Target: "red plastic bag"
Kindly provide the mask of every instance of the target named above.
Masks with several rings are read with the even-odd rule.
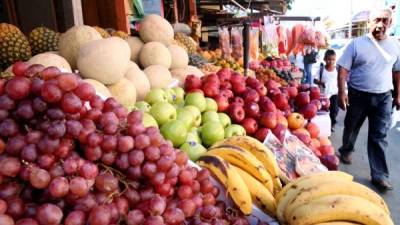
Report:
[[[327,46],[325,37],[320,31],[316,31],[315,34],[315,42],[317,47],[320,48],[326,48],[326,46]]]
[[[304,29],[304,30],[301,35],[299,39],[301,39],[298,41],[305,45],[315,45],[316,43],[316,33],[315,28],[311,25],[307,25]]]
[[[292,50],[293,46],[293,44],[292,33],[290,29],[286,28],[287,40],[287,49],[286,54],[289,55]]]
[[[278,48],[279,54],[284,54],[286,53],[288,49],[288,45],[287,32],[285,27],[281,26],[277,26],[278,42]]]
[[[300,39],[302,34],[304,31],[304,26],[301,24],[296,24],[292,29],[292,51],[296,56],[298,52],[303,52],[304,46]]]

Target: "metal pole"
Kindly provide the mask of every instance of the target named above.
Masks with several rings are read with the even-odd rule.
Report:
[[[244,75],[246,76],[248,75],[249,61],[249,54],[250,30],[250,26],[249,22],[245,21],[243,25],[244,25],[243,34],[243,48],[244,52],[243,56],[244,70]]]

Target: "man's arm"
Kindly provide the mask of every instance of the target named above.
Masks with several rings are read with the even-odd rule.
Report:
[[[346,84],[349,73],[350,72],[346,69],[340,66],[339,65],[338,80],[338,92],[339,102],[339,106],[342,110],[346,110],[349,105],[348,97],[346,93]]]
[[[393,74],[394,90],[394,103],[398,111],[399,109],[400,111],[400,71],[394,71]]]

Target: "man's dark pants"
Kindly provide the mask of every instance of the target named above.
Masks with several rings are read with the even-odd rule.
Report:
[[[385,154],[388,144],[386,138],[390,126],[392,105],[392,95],[390,91],[386,93],[376,94],[359,91],[349,87],[349,92],[348,94],[350,107],[348,107],[344,123],[345,126],[343,134],[343,144],[339,151],[342,154],[346,155],[354,151],[354,146],[361,127],[367,117],[369,122],[368,137],[368,155],[372,179],[378,181],[385,180],[389,177],[389,173],[386,161]]]

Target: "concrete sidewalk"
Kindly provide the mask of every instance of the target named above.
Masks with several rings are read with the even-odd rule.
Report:
[[[400,224],[400,147],[400,123],[398,123],[396,127],[390,130],[388,138],[389,146],[386,156],[390,171],[390,178],[395,190],[385,193],[380,195],[385,199],[391,210],[391,214],[394,224]],[[356,143],[356,150],[353,156],[353,161],[352,165],[341,165],[340,170],[347,172],[353,175],[356,181],[366,185],[370,187],[379,193],[370,183],[370,172],[367,153],[368,127],[368,121],[366,120],[361,130]],[[340,147],[342,143],[343,122],[345,113],[341,111],[338,117],[338,123],[333,134],[332,132],[331,140],[336,150]]]

